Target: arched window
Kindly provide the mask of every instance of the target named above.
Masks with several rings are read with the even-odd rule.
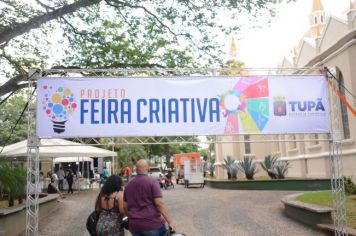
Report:
[[[317,24],[317,17],[315,15],[314,19],[314,23]]]
[[[345,139],[349,139],[350,137],[349,121],[348,117],[348,113],[346,105],[340,100],[340,104],[341,110],[340,109],[342,122],[343,130],[343,138]],[[342,95],[345,97],[345,93],[344,82],[343,76],[341,72],[339,72],[338,77],[338,88]]]
[[[324,19],[322,14],[321,17],[321,23],[323,23]]]

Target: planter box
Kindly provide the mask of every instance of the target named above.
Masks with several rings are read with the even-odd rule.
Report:
[[[318,224],[333,224],[332,215],[332,209],[329,207],[322,206],[311,204],[301,202],[296,200],[296,199],[301,193],[298,194],[288,195],[281,200],[285,207],[285,213],[290,217],[296,220],[314,227],[318,227]]]
[[[304,193],[300,193],[298,194],[288,195],[281,200],[285,207],[285,214],[291,218],[295,220],[311,226],[319,229],[329,233],[329,235],[336,235],[332,217],[332,213],[333,209],[329,207],[312,204],[304,203],[295,199],[300,195]],[[348,234],[350,236],[356,236],[356,230],[351,228],[347,228]]]
[[[8,200],[0,200],[0,208],[7,208],[8,206]]]
[[[26,224],[26,200],[24,203],[17,206],[5,208],[6,209],[0,209],[0,235],[21,235],[24,233]],[[39,219],[41,219],[48,216],[57,210],[59,205],[57,199],[59,195],[57,194],[44,194],[42,195],[48,197],[39,198]]]
[[[224,189],[249,190],[283,190],[304,191],[331,190],[330,179],[288,179],[254,180],[217,180],[205,179],[205,184],[213,188]]]

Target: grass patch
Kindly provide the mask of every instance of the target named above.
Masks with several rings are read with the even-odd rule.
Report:
[[[330,191],[323,191],[319,192],[307,192],[303,194],[298,196],[297,199],[298,200],[305,203],[308,203],[320,205],[332,207],[332,196]]]
[[[297,197],[297,200],[302,201],[300,202],[315,204],[325,206],[332,207],[332,195],[330,191],[322,191],[320,192],[307,192]],[[351,196],[346,196],[346,206],[347,222],[348,226],[353,228],[356,229],[356,196],[354,195],[349,195]]]

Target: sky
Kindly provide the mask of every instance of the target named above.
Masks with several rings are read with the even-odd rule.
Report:
[[[277,7],[278,12],[276,16],[269,25],[263,28],[252,28],[246,27],[238,34],[234,35],[237,46],[237,59],[244,62],[247,68],[276,68],[282,60],[284,56],[288,55],[295,45],[296,46],[303,35],[309,28],[309,16],[311,12],[312,4],[313,0],[298,0],[287,4],[283,4]],[[322,2],[327,14],[336,15],[336,16],[345,15],[349,6],[349,0],[322,0]],[[229,53],[229,49],[231,42],[231,36],[226,41],[226,52]]]

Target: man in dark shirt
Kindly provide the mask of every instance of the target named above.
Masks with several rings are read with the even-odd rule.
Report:
[[[165,234],[167,230],[165,229],[163,217],[167,222],[171,231],[175,231],[175,227],[173,224],[172,219],[162,199],[162,193],[158,181],[148,176],[149,165],[147,161],[143,160],[139,160],[137,163],[137,176],[127,184],[124,193],[124,210],[129,219],[129,229],[133,236],[160,236]]]

